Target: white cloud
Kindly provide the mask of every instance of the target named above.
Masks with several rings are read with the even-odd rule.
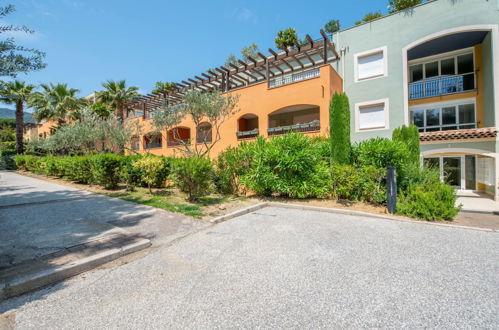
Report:
[[[256,13],[252,10],[248,8],[236,8],[231,16],[236,19],[240,21],[245,21],[255,23],[257,23],[258,19]]]

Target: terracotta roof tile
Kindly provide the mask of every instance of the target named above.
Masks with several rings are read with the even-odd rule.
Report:
[[[495,138],[497,135],[497,130],[493,126],[488,128],[480,128],[468,129],[452,130],[440,131],[428,132],[424,132],[420,133],[420,141],[423,142],[431,141],[450,140],[472,139],[489,138]]]

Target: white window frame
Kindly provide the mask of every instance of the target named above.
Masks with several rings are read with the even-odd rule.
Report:
[[[360,82],[368,81],[381,78],[388,76],[388,58],[387,45],[382,47],[354,54],[354,79],[355,83]],[[377,54],[378,53],[383,53],[383,74],[378,75],[366,78],[359,79],[358,77],[359,71],[358,66],[358,62],[359,58]]]
[[[355,104],[355,128],[356,132],[374,131],[381,130],[385,130],[389,129],[389,99],[387,98],[382,99],[370,101],[358,103]],[[372,106],[381,105],[379,104],[384,104],[384,112],[385,124],[384,126],[368,128],[360,128],[360,112],[361,108]]]
[[[474,114],[476,127],[478,127],[477,109],[477,105],[476,98],[469,98],[463,99],[458,100],[441,102],[421,104],[416,106],[410,107],[409,112],[409,125],[411,122],[412,111],[424,110],[424,127],[426,130],[426,109],[440,109],[440,123],[442,123],[442,113],[441,109],[447,107],[456,107],[456,122],[455,126],[468,125],[465,123],[459,124],[459,117],[458,109],[460,105],[474,104]]]

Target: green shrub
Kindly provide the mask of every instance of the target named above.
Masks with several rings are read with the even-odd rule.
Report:
[[[251,146],[251,164],[248,172],[242,176],[241,181],[246,187],[260,195],[268,196],[275,194],[296,198],[319,197],[325,197],[329,190],[329,171],[327,162],[321,160],[318,151],[311,146],[310,139],[300,133],[291,133],[268,141],[259,137]]]
[[[395,129],[392,134],[392,140],[402,142],[406,146],[408,153],[408,158],[409,162],[419,165],[420,161],[420,143],[419,130],[417,126],[413,125],[407,126],[404,125]]]
[[[405,192],[401,193],[397,207],[397,213],[403,215],[415,218],[430,220],[449,220],[454,218],[460,210],[455,205],[457,197],[454,188],[438,180],[431,178],[416,184],[411,184]]]
[[[377,168],[383,168],[385,169],[390,166],[396,167],[399,171],[404,169],[408,166],[410,157],[409,152],[405,144],[399,141],[395,141],[384,138],[375,138],[367,140],[358,143],[353,146],[352,151],[353,164],[357,167],[373,166]]]
[[[131,155],[129,156],[124,156],[123,160],[123,164],[120,172],[121,180],[126,186],[126,190],[130,191],[134,191],[137,186],[141,185],[142,182],[141,177],[141,173],[140,169],[134,168],[133,163],[143,157],[140,155]]]
[[[203,157],[195,156],[196,157],[174,159],[172,169],[173,179],[180,190],[187,193],[190,201],[194,201],[207,194],[212,189],[213,169],[213,163],[208,159]]]
[[[164,185],[164,181],[166,181],[166,176],[163,176],[165,167],[165,162],[162,157],[146,156],[134,161],[132,164],[133,169],[140,171],[141,175],[141,180],[146,183],[150,193],[152,193],[151,187],[156,184],[158,184],[158,178],[163,178],[163,182],[159,182],[159,184]]]
[[[216,161],[215,176],[215,184],[218,190],[219,191],[224,194],[236,194],[241,193],[244,189],[239,179],[248,172],[250,167],[252,155],[251,153],[252,145],[245,142],[242,142],[237,148],[231,147],[227,148],[224,152],[220,153]]]
[[[0,168],[6,169],[8,170],[12,170],[16,169],[16,164],[14,158],[15,154],[16,154],[15,150],[5,150],[1,151],[0,149]]]
[[[89,156],[91,170],[93,182],[101,185],[108,189],[112,189],[116,187],[120,180],[120,175],[122,163],[122,157],[114,154],[99,154],[97,155]]]
[[[332,162],[340,164],[349,164],[350,162],[351,143],[350,138],[350,107],[347,95],[344,93],[339,94],[335,93],[330,103],[330,132],[331,154]]]
[[[68,177],[69,179],[82,184],[88,184],[96,182],[94,178],[94,173],[92,165],[93,164],[94,156],[73,156],[71,157],[61,157],[58,162],[59,170],[60,175]]]
[[[358,201],[374,203],[381,203],[386,202],[385,169],[368,166],[361,168],[356,168],[350,165],[342,165],[332,164],[331,171],[332,196],[337,199],[346,199],[352,201]]]

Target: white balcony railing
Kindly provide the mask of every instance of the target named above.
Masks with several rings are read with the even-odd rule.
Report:
[[[409,99],[417,99],[436,96],[452,94],[473,90],[475,89],[475,73],[469,73],[467,74],[449,76],[443,76],[421,80],[421,81],[414,82],[409,84]]]
[[[313,78],[320,77],[320,72],[319,68],[316,68],[311,70],[285,75],[280,76],[276,78],[269,80],[269,88],[272,88],[297,82]]]

